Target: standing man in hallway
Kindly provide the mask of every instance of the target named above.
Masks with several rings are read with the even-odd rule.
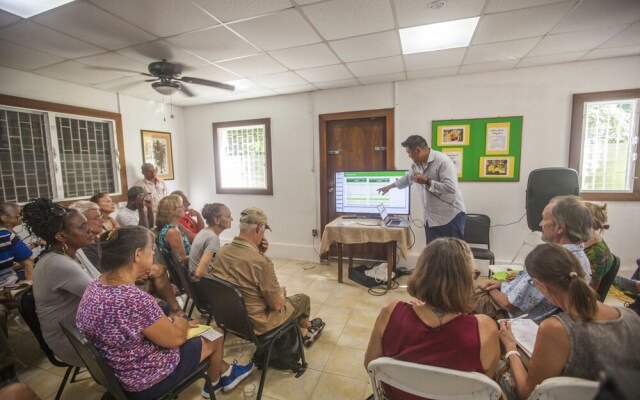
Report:
[[[409,172],[402,178],[388,185],[378,189],[378,193],[385,194],[392,188],[404,189],[414,183],[418,185],[424,212],[424,223],[427,244],[439,237],[452,237],[463,239],[465,222],[465,207],[461,192],[458,186],[457,172],[454,164],[448,156],[429,147],[425,139],[418,135],[410,135],[402,144],[413,163]]]
[[[157,177],[157,172],[155,166],[149,162],[142,165],[141,171],[144,177],[142,180],[138,181],[135,185],[143,188],[145,193],[150,193],[154,215],[157,214],[158,205],[160,200],[170,194],[169,193],[165,183],[161,178]]]

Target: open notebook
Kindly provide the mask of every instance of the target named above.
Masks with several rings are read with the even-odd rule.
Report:
[[[538,330],[538,325],[531,319],[523,319],[525,318],[511,321],[511,328],[517,343],[522,350],[530,357],[534,349],[534,347]]]

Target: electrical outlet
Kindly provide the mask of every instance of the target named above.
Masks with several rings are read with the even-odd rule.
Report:
[[[318,235],[318,230],[316,229],[312,229],[312,235],[313,237],[317,237]]]

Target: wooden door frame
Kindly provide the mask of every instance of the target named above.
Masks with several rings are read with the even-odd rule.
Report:
[[[386,117],[386,161],[387,169],[391,168],[395,168],[394,157],[394,108],[387,109],[367,110],[347,112],[323,114],[319,114],[319,134],[320,168],[321,220],[321,233],[324,229],[324,226],[328,223],[326,210],[327,202],[326,181],[327,183],[327,150],[326,146],[327,132],[327,123],[335,121],[363,118]]]

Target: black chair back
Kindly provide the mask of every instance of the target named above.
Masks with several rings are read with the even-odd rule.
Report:
[[[217,324],[224,330],[231,332],[240,337],[258,344],[258,339],[248,315],[246,307],[242,293],[232,284],[223,280],[213,277],[202,277],[199,283],[203,286],[202,291],[206,298],[205,300],[212,312]]]
[[[64,321],[60,321],[60,325],[65,335],[73,347],[85,364],[95,381],[106,388],[109,393],[117,400],[126,400],[127,397],[116,377],[104,358],[90,342],[77,330],[75,326]]]
[[[176,271],[181,284],[187,296],[192,302],[192,304],[187,315],[191,318],[194,306],[199,310],[201,314],[209,314],[207,325],[211,324],[212,314],[207,303],[202,298],[202,294],[195,285],[200,283],[193,282],[187,268],[184,264],[180,263],[180,265],[176,266]]]
[[[601,280],[597,291],[599,299],[602,301],[604,301],[613,282],[620,269],[620,257],[613,255],[614,259],[613,263],[609,271],[603,276]]]
[[[465,221],[464,239],[467,243],[487,245],[490,249],[490,243],[489,239],[490,235],[490,228],[491,222],[489,216],[482,214],[466,214]]]

